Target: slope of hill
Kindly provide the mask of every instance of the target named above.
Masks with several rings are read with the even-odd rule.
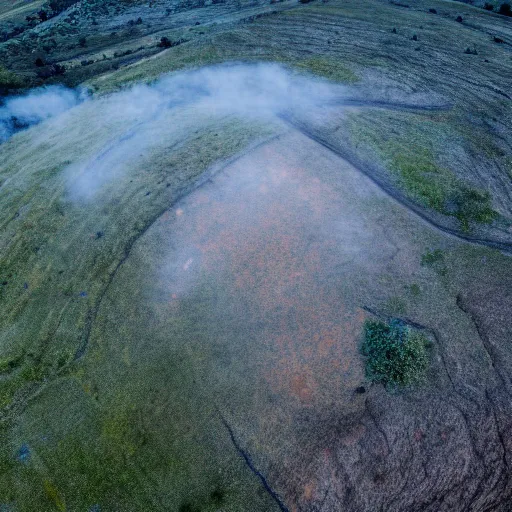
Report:
[[[171,510],[184,511],[353,510],[508,510],[512,494],[511,350],[512,312],[512,19],[467,4],[439,1],[330,0],[326,2],[84,0],[80,2],[16,2],[0,8],[0,59],[8,97],[0,108],[7,139],[0,149],[0,510]],[[420,382],[405,388],[383,383],[367,372],[361,347],[370,319],[422,340],[428,367]],[[51,88],[52,104],[27,89],[47,85],[88,88],[89,94]]]

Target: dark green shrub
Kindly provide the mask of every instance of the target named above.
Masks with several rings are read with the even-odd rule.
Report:
[[[493,11],[494,9],[494,8],[493,4],[486,2],[484,6],[484,9],[489,11]]]
[[[373,321],[367,320],[364,326],[364,340],[361,351],[366,358],[366,376],[373,381],[391,385],[405,386],[420,382],[423,378],[427,369],[429,360],[427,349],[428,341],[426,337],[420,333],[413,330],[399,320],[392,320],[389,324],[379,321]]]
[[[499,14],[507,16],[512,17],[512,9],[510,4],[508,3],[502,3],[500,7],[498,13],[499,11]]]

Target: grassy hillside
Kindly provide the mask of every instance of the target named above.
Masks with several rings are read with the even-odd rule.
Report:
[[[512,19],[473,5],[440,0],[218,1],[84,0],[80,2],[13,2],[0,4],[0,94],[19,94],[26,88],[54,84],[88,87],[92,98],[59,116],[19,132],[0,148],[0,510],[169,510],[186,511],[353,510],[506,510],[512,496],[510,477],[510,308],[512,233]],[[119,95],[137,83],[154,84],[163,74],[234,62],[276,62],[292,77],[313,77],[309,91],[313,99],[326,83],[343,86],[343,101],[311,106],[303,96],[303,108],[276,110],[270,118],[230,111],[213,114],[192,102],[152,103],[151,89]],[[365,326],[375,326],[395,343],[405,331],[421,351],[421,379],[365,377],[370,351],[363,349]],[[379,385],[383,382],[416,382],[405,388]],[[233,84],[222,83],[229,102]],[[89,183],[94,194],[79,194]]]

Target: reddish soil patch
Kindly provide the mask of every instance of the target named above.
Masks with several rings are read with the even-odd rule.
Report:
[[[207,283],[214,290],[208,304],[209,316],[204,322],[222,323],[232,344],[240,344],[235,356],[254,361],[261,378],[276,395],[297,401],[303,406],[307,406],[328,395],[332,397],[357,386],[362,376],[358,345],[364,313],[357,308],[347,307],[340,284],[343,278],[339,270],[345,262],[338,235],[329,232],[329,225],[343,217],[343,201],[332,187],[313,174],[302,163],[303,157],[282,154],[279,145],[267,145],[250,158],[243,158],[209,184],[183,201],[167,219],[173,232],[173,244],[177,248],[169,276],[169,296],[172,301],[189,300],[191,292]],[[217,326],[210,329],[214,338]]]

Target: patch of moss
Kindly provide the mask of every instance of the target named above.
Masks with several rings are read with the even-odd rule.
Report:
[[[8,450],[2,449],[4,450],[0,450],[0,503],[8,503],[16,500],[16,488],[14,484],[13,471],[16,463],[14,458],[9,456],[10,455]],[[2,431],[2,427],[0,427],[0,440],[2,444],[2,448],[8,446],[7,442],[7,438]]]
[[[101,441],[93,448],[89,443],[85,443],[72,436],[69,436],[59,442],[51,456],[47,458],[47,462],[56,480],[62,484],[65,496],[75,504],[79,503],[83,506],[101,500],[110,495],[115,496],[119,493],[128,493],[128,483],[134,488],[134,478],[130,471],[122,462],[122,458],[114,456]],[[116,446],[114,444],[111,451],[115,450]]]
[[[0,452],[0,483],[1,481],[1,476],[4,475],[13,468],[15,463],[13,458],[12,458],[9,450],[3,449]],[[0,445],[4,448],[9,446],[9,425],[6,423],[0,423]],[[0,484],[0,490],[2,487]],[[0,498],[2,495],[0,492]]]
[[[393,320],[388,323],[368,320],[364,326],[364,340],[361,351],[366,358],[366,374],[369,379],[376,382],[381,382],[386,385],[406,386],[418,383],[424,378],[429,362],[427,349],[428,341],[424,335],[412,329],[399,320]]]

